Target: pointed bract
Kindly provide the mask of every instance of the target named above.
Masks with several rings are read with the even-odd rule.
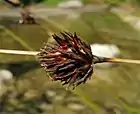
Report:
[[[93,57],[90,45],[83,41],[79,38],[76,33],[72,34],[68,32],[61,32],[61,36],[54,34],[51,36],[55,39],[56,43],[54,44],[45,44],[45,45],[42,49],[41,47],[41,51],[37,56],[37,57],[41,65],[47,72],[51,72],[50,75],[50,77],[55,81],[61,80],[59,81],[61,81],[63,85],[73,86],[74,87],[86,82],[91,76],[93,72],[93,68],[92,61]]]

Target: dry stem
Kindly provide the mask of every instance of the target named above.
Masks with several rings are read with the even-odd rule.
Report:
[[[28,51],[16,50],[12,50],[0,49],[0,53],[5,54],[9,54],[22,55],[26,55],[35,56],[40,52],[38,51]],[[133,60],[127,59],[113,58],[107,58],[105,62],[109,62],[120,63],[127,63],[140,64],[140,60]]]

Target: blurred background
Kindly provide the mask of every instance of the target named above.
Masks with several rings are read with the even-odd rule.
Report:
[[[104,64],[95,66],[95,71],[91,79],[85,84],[78,87],[74,90],[67,90],[58,82],[52,82],[46,72],[42,69],[34,56],[15,55],[5,54],[0,54],[0,114],[140,114],[140,66],[135,64]],[[140,59],[140,1],[138,0],[45,0],[36,5],[34,1],[31,7],[32,12],[35,14],[36,20],[39,24],[29,25],[28,24],[22,25],[17,23],[20,16],[20,8],[11,6],[3,1],[5,0],[0,0],[0,49],[11,49],[20,50],[39,51],[44,42],[52,42],[54,41],[50,35],[52,33],[58,33],[61,31],[68,30],[71,32],[77,32],[81,37],[83,39],[88,42],[91,46],[93,54],[109,57],[117,57],[131,59]]]

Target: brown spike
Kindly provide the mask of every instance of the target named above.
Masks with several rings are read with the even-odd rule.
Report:
[[[40,56],[45,53],[42,51],[38,54],[38,59],[40,62],[40,64],[46,64],[45,66],[49,66],[46,68],[55,68],[53,72],[52,74],[51,72],[51,76],[55,81],[59,80],[64,84],[62,85],[75,86],[73,87],[77,86],[82,83],[85,83],[90,76],[91,78],[92,71],[93,73],[92,60],[92,54],[90,46],[86,43],[82,43],[85,41],[81,41],[81,40],[77,35],[76,33],[72,34],[68,32],[61,32],[61,36],[55,35],[53,35],[53,37],[56,41],[59,44],[52,44],[51,48],[52,47],[56,47],[54,48],[52,48],[51,51],[44,48],[46,53],[45,52],[47,58],[48,57],[56,60],[56,64],[47,64],[51,60],[47,59],[42,63],[42,58],[43,60],[45,56]],[[62,58],[66,58],[65,59],[64,61],[59,61],[57,65],[57,62],[56,57]],[[50,52],[54,52],[61,53],[56,56],[51,56],[49,55],[54,54]],[[46,45],[46,47],[49,47],[49,45]],[[62,44],[65,43],[65,46]],[[68,48],[63,48],[66,47]],[[74,71],[74,75],[73,73]],[[52,69],[51,70],[52,72]]]

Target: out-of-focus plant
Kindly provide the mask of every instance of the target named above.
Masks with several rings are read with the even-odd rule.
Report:
[[[55,6],[61,2],[65,1],[67,0],[44,0],[44,3],[46,3],[46,5],[53,6]]]
[[[15,0],[17,1],[11,0],[3,0],[6,2],[10,4],[14,7],[21,7],[22,8],[21,15],[21,19],[19,21],[20,24],[29,23],[27,24],[32,24],[36,23],[34,19],[34,17],[30,10],[30,7],[32,3],[36,4],[45,1],[43,0]]]
[[[94,4],[102,2],[99,0],[81,0],[83,4],[86,4],[84,5],[89,4]]]
[[[104,1],[108,6],[108,8],[106,9],[110,10],[114,7],[116,7],[120,5],[120,3],[122,3],[128,0],[106,0]]]

